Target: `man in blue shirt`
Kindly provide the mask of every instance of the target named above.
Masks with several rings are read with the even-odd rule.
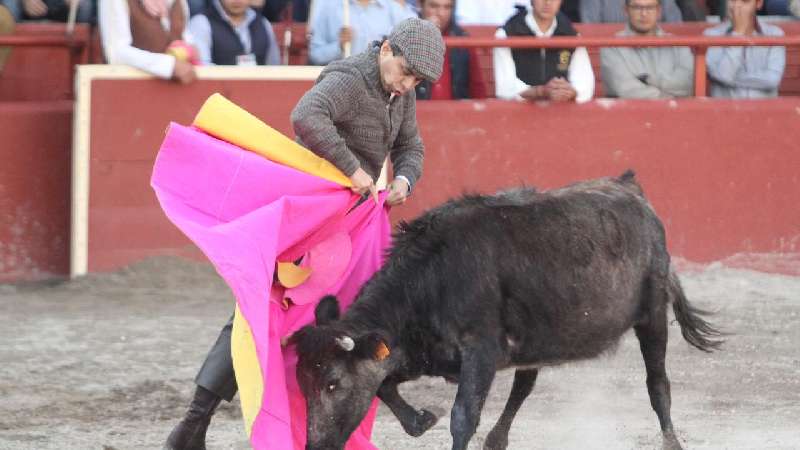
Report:
[[[310,22],[312,36],[309,43],[309,59],[312,65],[325,65],[332,61],[343,58],[346,43],[350,43],[350,51],[352,55],[358,54],[367,49],[369,44],[374,41],[381,41],[383,37],[389,34],[395,25],[405,19],[417,16],[409,5],[402,5],[395,0],[349,0],[349,27],[344,25],[344,10],[342,1],[320,1],[316,6]]]
[[[786,52],[783,46],[761,47],[710,47],[706,56],[708,77],[711,79],[710,92],[711,97],[746,98],[776,97],[785,67]],[[783,31],[776,26],[765,23],[757,19],[756,12],[763,4],[763,0],[728,0],[728,20],[720,25],[706,30],[704,34],[710,36],[732,35],[737,36],[783,36]]]
[[[205,65],[211,64],[222,65],[280,65],[280,51],[271,25],[262,15],[251,8],[249,0],[212,0],[205,13],[193,16],[189,24],[189,30],[194,38],[201,62]]]

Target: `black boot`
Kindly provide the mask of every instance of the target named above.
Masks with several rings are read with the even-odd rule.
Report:
[[[193,399],[185,416],[172,431],[168,437],[164,447],[167,450],[206,450],[205,443],[206,431],[213,415],[222,398],[202,387],[198,385]]]

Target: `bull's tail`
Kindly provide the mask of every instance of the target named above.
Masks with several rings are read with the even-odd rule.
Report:
[[[681,328],[681,332],[685,340],[693,346],[703,351],[708,352],[718,349],[724,341],[718,338],[724,334],[714,327],[701,316],[709,316],[712,313],[693,307],[688,301],[677,276],[671,269],[668,282],[670,295],[672,299],[673,309],[676,318]]]

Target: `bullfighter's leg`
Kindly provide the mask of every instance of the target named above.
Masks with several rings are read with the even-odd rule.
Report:
[[[414,437],[419,437],[438,422],[438,417],[426,409],[418,410],[407,403],[399,394],[396,383],[384,382],[378,390],[378,396],[390,409],[395,416],[400,422],[404,430],[410,435]]]
[[[484,445],[484,450],[503,450],[507,448],[508,442],[508,434],[512,423],[519,409],[525,400],[533,390],[538,373],[538,369],[531,369],[529,370],[517,370],[515,374],[512,389],[505,407],[500,418],[488,435]]]
[[[217,340],[209,352],[195,380],[197,385],[194,396],[184,417],[175,427],[167,438],[164,448],[170,450],[204,449],[206,432],[212,417],[221,400],[231,401],[237,390],[236,382],[231,357],[231,345],[230,340],[233,321],[232,315],[221,331]]]
[[[485,343],[462,350],[462,362],[457,393],[451,414],[451,434],[453,438],[452,450],[465,450],[479,423],[481,411],[492,384],[496,372],[497,350],[490,344]]]
[[[645,322],[634,327],[639,342],[647,373],[647,386],[652,408],[658,416],[662,432],[664,449],[674,450],[682,448],[674,433],[670,412],[671,402],[670,383],[666,373],[665,364],[665,357],[667,345],[667,326],[666,309],[667,303],[665,299],[659,298],[661,294],[657,294],[650,304],[651,310],[648,318]]]

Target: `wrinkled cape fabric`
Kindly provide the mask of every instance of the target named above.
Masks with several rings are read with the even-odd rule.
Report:
[[[305,449],[305,400],[295,380],[296,356],[292,347],[281,348],[281,339],[314,320],[313,310],[321,295],[336,294],[344,309],[352,302],[361,286],[382,264],[390,239],[391,226],[384,206],[385,192],[378,203],[367,201],[353,208],[359,198],[341,184],[291,166],[274,162],[261,155],[214,137],[203,130],[172,123],[168,130],[155,163],[151,184],[164,211],[170,220],[203,251],[230,287],[236,299],[236,314],[232,339],[232,350],[246,430],[255,449]],[[302,257],[312,272],[307,284],[287,290],[274,281],[276,263],[295,261]],[[369,442],[377,406],[375,401],[369,413],[347,443],[347,450],[376,448]],[[345,261],[332,261],[332,252]]]

